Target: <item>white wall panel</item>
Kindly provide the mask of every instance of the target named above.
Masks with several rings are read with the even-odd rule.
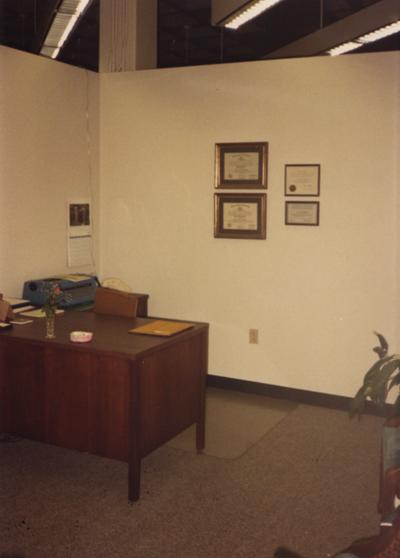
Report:
[[[97,127],[99,122],[97,96],[98,89],[97,78],[95,74],[57,62],[4,47],[0,47],[0,180],[0,291],[10,296],[21,296],[24,280],[72,271],[93,271],[93,266],[67,268],[67,200],[92,196],[94,217],[97,209],[98,141]]]
[[[343,395],[353,395],[367,366],[373,361],[374,329],[386,334],[394,350],[396,344],[398,263],[394,253],[398,250],[397,201],[397,179],[399,91],[398,52],[334,58],[317,58],[172,69],[101,76],[101,166],[103,275],[120,275],[133,289],[150,293],[150,311],[155,315],[210,321],[210,372],[226,376]],[[213,239],[214,147],[216,142],[269,141],[270,155],[266,241]],[[290,227],[284,225],[284,165],[288,163],[321,163],[320,227]],[[248,344],[248,328],[259,328],[259,345]]]

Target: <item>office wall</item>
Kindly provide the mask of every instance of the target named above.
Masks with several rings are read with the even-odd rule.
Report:
[[[399,185],[399,53],[263,62],[104,75],[100,76],[70,66],[0,47],[0,103],[0,292],[18,296],[24,279],[66,271],[66,200],[92,192],[95,213],[101,205],[101,277],[120,276],[135,290],[149,293],[152,314],[208,321],[210,325],[210,373],[335,394],[352,395],[368,365],[373,361],[374,329],[386,334],[393,350],[399,350]],[[214,143],[230,141],[269,141],[267,241],[213,239]],[[285,163],[321,163],[321,223],[318,228],[284,226],[283,176]],[[248,328],[259,329],[259,345],[248,345]],[[101,191],[97,192],[98,172],[101,176]],[[96,151],[100,132],[100,160]],[[72,271],[92,271],[89,267]]]
[[[348,56],[332,59],[327,57],[101,75],[100,168],[102,277],[118,276],[128,282],[135,291],[149,292],[151,314],[210,322],[210,373],[224,376],[342,395],[353,395],[367,367],[374,361],[374,329],[386,334],[393,350],[400,350],[398,338],[398,164],[399,142],[399,52]],[[214,143],[246,141],[269,141],[267,241],[213,239]],[[321,163],[320,227],[291,227],[284,224],[284,165],[288,163]],[[259,329],[259,345],[248,344],[248,328]]]
[[[20,296],[23,283],[27,279],[71,271],[92,271],[92,266],[67,268],[67,199],[86,197],[96,190],[98,167],[97,150],[98,98],[97,75],[63,64],[0,46],[0,291],[11,296]]]

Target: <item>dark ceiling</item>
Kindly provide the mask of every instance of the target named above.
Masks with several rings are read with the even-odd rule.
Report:
[[[268,54],[281,47],[373,4],[379,0],[285,0],[236,31],[213,27],[211,23],[211,0],[158,0],[158,68],[257,60],[262,59]],[[51,21],[52,15],[60,0],[0,0],[0,44],[29,52],[38,53],[43,38]],[[98,72],[99,38],[99,0],[93,0],[59,57],[61,61]],[[398,34],[361,48],[355,52],[400,50],[400,36]]]

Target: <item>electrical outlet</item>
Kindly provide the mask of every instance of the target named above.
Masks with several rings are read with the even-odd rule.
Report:
[[[252,344],[258,344],[258,329],[249,329],[249,343]]]

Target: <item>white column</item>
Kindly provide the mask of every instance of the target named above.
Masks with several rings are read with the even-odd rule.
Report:
[[[142,69],[156,68],[157,63],[157,0],[100,0],[100,29],[99,72],[108,72],[132,71]]]

